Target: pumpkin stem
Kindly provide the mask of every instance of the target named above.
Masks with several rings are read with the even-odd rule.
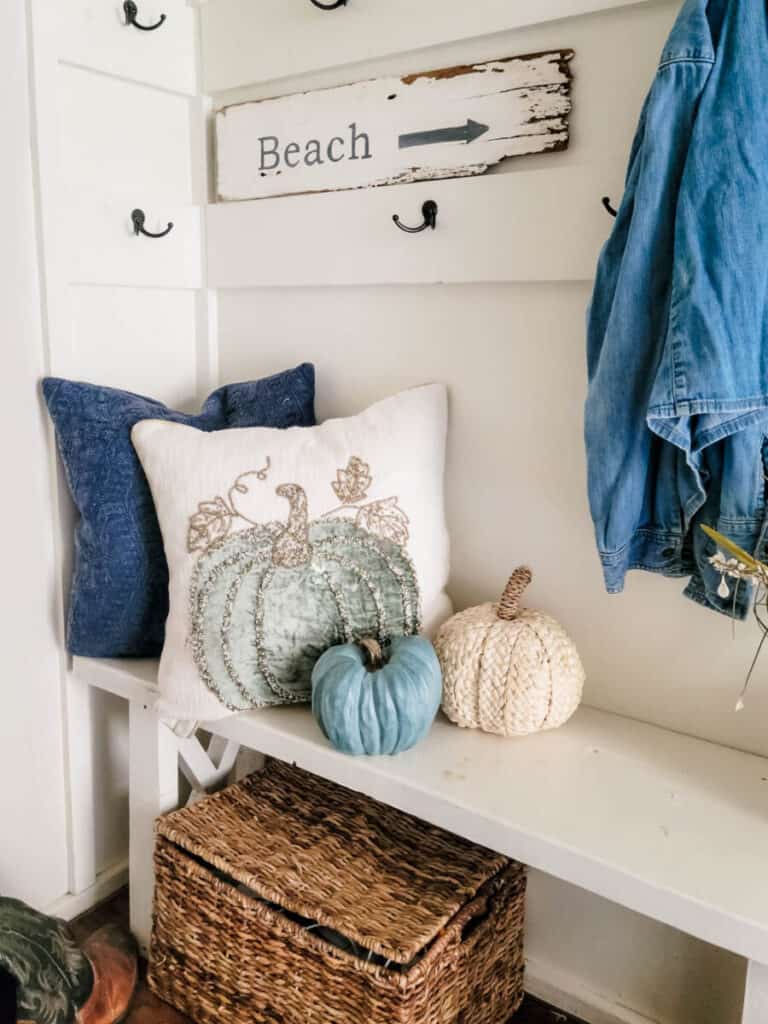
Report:
[[[272,550],[272,560],[274,565],[286,568],[301,568],[312,560],[312,548],[309,541],[308,506],[305,490],[296,484],[282,484],[277,487],[275,492],[278,496],[286,498],[289,503],[289,513],[286,525],[273,541]]]
[[[365,667],[371,672],[376,671],[382,667],[384,663],[384,657],[381,645],[375,638],[362,638],[359,643],[364,655]]]
[[[497,615],[499,619],[510,621],[517,617],[520,611],[520,600],[524,592],[533,579],[532,571],[527,567],[519,567],[514,571],[509,579],[497,608]]]

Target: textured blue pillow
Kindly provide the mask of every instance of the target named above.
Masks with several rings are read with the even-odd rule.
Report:
[[[168,605],[168,573],[161,535],[148,484],[130,439],[131,428],[141,419],[162,419],[184,424],[209,432],[225,428],[262,426],[282,428],[314,425],[314,367],[304,363],[294,369],[257,381],[224,386],[208,396],[200,415],[186,415],[171,410],[158,401],[111,388],[53,378],[43,380],[43,391],[56,431],[58,446],[74,502],[80,515],[75,534],[75,552],[66,644],[70,653],[94,657],[157,657],[162,649]]]

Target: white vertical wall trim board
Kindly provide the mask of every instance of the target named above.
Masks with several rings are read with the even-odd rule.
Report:
[[[58,111],[56,101],[56,62],[54,44],[57,25],[53,5],[47,0],[28,0],[34,124],[32,141],[37,209],[38,253],[44,347],[44,371],[52,372],[53,352],[58,350],[64,363],[71,351],[71,335],[68,329],[68,297],[63,277],[58,271],[61,259],[56,221],[59,158],[58,141]],[[75,894],[93,885],[95,874],[92,812],[93,766],[91,757],[90,704],[92,694],[84,694],[82,688],[72,689],[64,643],[64,608],[63,573],[58,573],[54,595],[54,605],[59,641],[59,684],[61,711],[61,731],[66,804],[68,889]],[[53,430],[49,425],[48,434],[51,527],[56,565],[60,568],[67,563],[64,532],[71,517],[71,505],[60,497],[62,477],[57,465]]]
[[[212,103],[209,97],[201,97],[191,108],[192,126],[191,134],[193,153],[193,196],[200,209],[200,246],[199,257],[201,272],[201,286],[196,295],[196,356],[198,391],[201,398],[219,385],[218,361],[217,308],[216,293],[208,288],[208,248],[207,225],[204,213],[213,188],[210,160],[210,127],[212,123]]]
[[[745,998],[742,1019],[742,1024],[765,1024],[768,1019],[768,966],[754,961],[749,961],[747,971]]]
[[[603,10],[609,10],[649,0],[476,0],[470,4],[453,0],[386,0],[350,0],[347,6],[330,12],[320,11],[307,0],[215,0],[201,8],[205,65],[204,91],[214,93],[249,84],[376,58],[401,51],[409,51]]]
[[[218,311],[217,292],[209,289],[200,289],[196,294],[197,315],[196,319],[197,337],[197,378],[198,392],[200,396],[206,395],[221,384],[218,361]]]
[[[4,98],[0,105],[0,129],[4,145],[0,176],[0,191],[7,205],[0,247],[0,284],[5,342],[3,370],[11,385],[6,396],[0,457],[19,501],[4,501],[0,519],[3,536],[12,538],[5,551],[8,585],[0,601],[5,633],[3,640],[3,685],[0,691],[0,771],[2,775],[2,841],[0,845],[0,890],[42,905],[64,892],[68,883],[66,853],[68,835],[63,778],[62,695],[58,686],[60,660],[55,607],[55,561],[46,429],[34,387],[45,358],[45,323],[42,307],[44,282],[39,274],[40,249],[37,156],[35,145],[34,78],[31,11],[25,2],[5,6],[0,44],[0,64],[4,72]],[[31,751],[29,737],[34,736],[38,747]]]

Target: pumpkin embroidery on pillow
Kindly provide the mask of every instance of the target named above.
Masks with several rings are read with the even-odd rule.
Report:
[[[374,481],[368,464],[354,455],[330,485],[341,504],[312,520],[304,487],[296,483],[279,483],[274,492],[288,504],[284,521],[257,522],[244,498],[267,481],[271,465],[269,457],[262,469],[241,474],[226,495],[201,502],[189,522],[186,549],[197,557],[190,588],[190,647],[201,680],[231,710],[310,700],[311,672],[318,657],[331,646],[373,636],[383,643],[396,636],[418,634],[420,627],[419,589],[414,567],[406,549],[410,523],[396,496],[367,500]]]

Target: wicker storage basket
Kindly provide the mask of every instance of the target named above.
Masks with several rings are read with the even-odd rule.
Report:
[[[155,910],[149,976],[151,990],[201,1024],[505,1024],[522,1001],[524,869],[517,864],[384,805],[293,768],[277,763],[203,802],[161,818],[157,825]]]

